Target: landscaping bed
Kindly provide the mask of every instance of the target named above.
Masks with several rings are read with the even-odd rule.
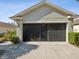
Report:
[[[69,35],[69,43],[74,45],[79,46],[79,33],[77,32],[70,32]]]
[[[9,31],[1,35],[0,36],[0,43],[5,43],[3,42],[9,41],[13,43],[14,44],[15,44],[20,42],[19,37],[16,36],[16,31],[11,32]]]

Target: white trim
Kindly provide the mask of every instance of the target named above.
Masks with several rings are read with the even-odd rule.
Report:
[[[68,23],[66,23],[66,41],[68,44]]]
[[[23,40],[23,36],[22,38],[23,34],[22,31],[23,33],[22,25],[21,23],[19,28],[20,30],[19,35],[18,33],[21,43]]]
[[[49,42],[49,31],[48,29],[47,32],[47,39]],[[49,30],[49,25],[49,23],[47,26]]]
[[[26,22],[22,22],[27,24],[29,23],[30,24],[33,23],[31,24],[36,23],[66,23],[70,21],[28,21]]]
[[[22,22],[21,31],[21,41],[23,41],[23,24]]]

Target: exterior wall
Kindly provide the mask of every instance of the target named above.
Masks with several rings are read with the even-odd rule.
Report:
[[[15,28],[7,27],[1,26],[0,29],[0,33],[4,33],[8,31],[15,31],[17,29]]]
[[[0,33],[3,33],[8,31],[10,29],[6,28],[0,27]]]
[[[68,32],[73,32],[72,24],[71,20],[69,23],[68,21]]]
[[[74,25],[73,28],[74,33],[75,32],[79,32],[79,25]]]
[[[23,32],[22,34],[23,30],[23,26],[21,25],[23,25],[21,21],[16,21],[17,23],[17,28],[16,29],[17,35],[19,38],[21,42],[23,40],[22,35],[23,37]]]
[[[19,23],[21,24],[19,26],[21,27],[17,27],[17,35],[20,39],[22,42],[23,38],[23,23]],[[69,31],[69,25],[70,24],[66,23],[66,42],[68,42],[68,32],[73,31],[72,30],[72,29]]]
[[[73,22],[70,21],[64,16],[55,12],[50,8],[45,6],[40,7],[42,8],[38,8],[33,11],[30,12],[30,13],[23,15],[22,19],[20,19],[22,20],[18,22],[19,26],[18,24],[17,33],[17,37],[18,35],[22,42],[23,38],[23,23],[67,23],[67,27],[66,31],[67,29],[66,33],[67,31],[66,36],[67,38],[66,39],[68,40],[68,30],[69,32],[72,31],[71,24]]]

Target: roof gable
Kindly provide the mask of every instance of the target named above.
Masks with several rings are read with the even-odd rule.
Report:
[[[55,11],[65,16],[69,16],[68,15],[72,16],[76,16],[77,15],[73,13],[62,8],[58,7],[58,6],[47,1],[42,1],[44,2],[41,2],[25,10],[15,15],[10,17],[12,19],[16,19],[16,17],[20,17],[27,13],[28,13],[33,10],[41,6],[45,5],[54,9],[54,11]]]

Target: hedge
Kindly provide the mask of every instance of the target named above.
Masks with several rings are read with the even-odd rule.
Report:
[[[79,33],[77,32],[70,32],[69,35],[69,43],[76,45],[79,45]]]

